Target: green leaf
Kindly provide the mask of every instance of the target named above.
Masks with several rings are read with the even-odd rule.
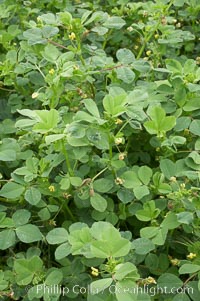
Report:
[[[51,273],[50,271],[50,275],[49,273],[45,281],[45,283],[47,286],[56,285],[57,285],[61,282],[63,278],[63,274],[61,270],[57,269],[54,269]]]
[[[186,274],[195,273],[200,271],[200,265],[194,264],[183,264],[179,269],[179,274]]]
[[[119,281],[123,280],[125,278],[129,278],[134,281],[138,280],[140,276],[139,275],[137,271],[137,270],[136,266],[133,263],[129,262],[125,262],[127,263],[120,264],[116,266],[115,271],[116,271],[114,275],[115,279]]]
[[[125,256],[129,253],[131,245],[129,241],[128,240],[123,238],[119,238],[117,241],[112,239],[112,240],[109,239],[105,240],[101,240],[92,242],[91,247],[91,252],[94,257],[101,258],[117,257],[121,257]]]
[[[14,199],[19,198],[24,191],[25,190],[24,186],[21,185],[13,182],[9,182],[5,184],[0,191],[0,196],[10,199]]]
[[[152,176],[153,173],[151,168],[147,166],[143,166],[139,168],[138,173],[139,179],[146,185],[148,185]]]
[[[39,190],[33,187],[30,188],[26,191],[25,196],[24,195],[26,201],[30,204],[34,206],[38,204],[40,202],[41,198],[41,194]]]
[[[165,242],[168,230],[169,229],[157,227],[145,227],[140,230],[140,236],[143,238],[147,238],[151,240],[152,242],[153,243],[157,245],[163,245]]]
[[[95,190],[99,192],[104,193],[108,192],[113,188],[114,184],[112,180],[108,179],[107,179],[101,178],[103,179],[98,179],[93,182],[93,186],[94,190]]]
[[[190,301],[191,300],[187,295],[187,293],[180,293],[175,296],[174,297],[172,300],[173,301]],[[187,289],[186,290],[187,292]]]
[[[33,128],[34,131],[40,133],[44,134],[50,131],[56,127],[58,123],[59,118],[59,114],[57,110],[53,109],[49,110],[51,111],[43,110],[37,110],[35,111],[37,115],[39,118],[40,122],[37,123]]]
[[[121,281],[119,281],[117,282],[115,288],[117,301],[136,301],[137,299],[137,287],[135,282],[128,279],[129,280],[125,279]]]
[[[27,224],[31,216],[31,215],[30,211],[29,211],[25,209],[21,209],[17,210],[13,215],[12,218],[14,222],[15,226],[16,227],[26,224]]]
[[[24,38],[28,40],[29,45],[33,45],[43,43],[47,42],[46,41],[43,37],[42,34],[42,30],[39,28],[33,28],[26,30],[23,34]]]
[[[14,262],[14,269],[16,273],[16,281],[18,285],[28,285],[32,280],[35,274],[36,273],[41,272],[43,267],[43,262],[38,256],[34,256],[29,259],[16,259]]]
[[[192,223],[194,219],[193,213],[191,212],[183,212],[176,214],[177,215],[177,219],[179,223],[183,224],[187,224],[188,225]]]
[[[132,191],[129,190],[122,187],[122,188],[117,191],[117,195],[121,202],[125,204],[128,203],[129,203],[134,199],[134,195]]]
[[[165,273],[159,277],[157,281],[157,285],[158,284],[160,288],[167,288],[167,292],[170,293],[172,289],[173,291],[182,287],[183,283],[181,279],[180,279],[176,276],[171,273]]]
[[[124,82],[128,84],[132,83],[133,82],[135,78],[135,74],[130,68],[126,67],[121,67],[116,69],[117,78],[120,79]]]
[[[65,134],[52,134],[54,135],[49,135],[45,137],[45,141],[47,145],[49,145],[54,142],[62,139],[65,137]]]
[[[16,152],[14,150],[6,149],[2,149],[0,144],[0,161],[15,161],[16,159]]]
[[[64,243],[57,247],[55,251],[55,256],[56,260],[60,260],[68,256],[71,252],[71,245],[67,242],[68,243]]]
[[[19,240],[25,243],[30,243],[34,242],[39,241],[42,239],[42,234],[39,229],[36,225],[28,224],[24,225],[23,225],[16,228],[16,233]]]
[[[59,50],[54,45],[50,44],[49,43],[46,47],[45,45],[44,51],[42,53],[43,58],[50,62],[55,63],[57,60],[60,54]]]
[[[110,17],[106,20],[107,21],[103,23],[103,27],[104,26],[111,29],[113,28],[114,29],[121,29],[126,23],[121,17],[113,16],[111,17]]]
[[[94,195],[90,197],[90,201],[93,208],[96,210],[100,212],[104,212],[105,211],[107,207],[107,203],[106,199],[101,196],[100,194],[96,193],[94,193]]]
[[[16,238],[14,230],[10,229],[6,229],[8,230],[4,230],[0,232],[0,250],[4,250],[9,248],[15,244],[16,240]]]
[[[145,196],[146,196],[150,194],[150,192],[147,186],[146,185],[142,185],[142,186],[137,187],[133,189],[134,194],[137,199],[140,200]]]
[[[166,59],[166,65],[167,69],[173,73],[174,74],[178,74],[182,75],[183,71],[182,64],[181,66],[180,62],[174,59]]]
[[[70,177],[70,181],[71,185],[76,187],[80,187],[82,183],[82,179],[79,177]]]
[[[199,136],[200,136],[200,120],[193,120],[190,125],[189,129],[191,133],[196,135]]]
[[[145,127],[147,131],[151,134],[158,134],[161,132],[166,132],[170,130],[174,127],[176,123],[176,119],[175,116],[167,116],[166,118],[166,115],[165,110],[158,106],[153,106],[148,109],[148,113],[152,120],[150,121],[146,121],[144,124]]]
[[[116,56],[118,60],[119,61],[123,64],[129,64],[133,63],[133,62],[135,59],[135,57],[131,50],[130,50],[126,48],[122,48],[124,49],[119,49],[116,54]]]
[[[141,185],[142,184],[138,178],[136,173],[133,171],[128,171],[124,172],[121,176],[122,180],[124,181],[123,186],[126,188],[134,188]]]
[[[111,95],[106,95],[103,100],[103,105],[106,112],[113,117],[116,117],[122,114],[126,111],[126,104],[127,102],[125,93],[120,95],[115,96]]]
[[[94,295],[100,293],[102,291],[103,291],[110,286],[113,281],[113,279],[111,278],[104,278],[106,279],[102,279],[94,281],[90,284],[89,289],[91,294]]]
[[[100,118],[100,116],[98,108],[95,102],[91,99],[85,99],[83,102],[86,108],[91,115],[96,117],[99,118]]]
[[[68,233],[66,229],[64,228],[56,228],[54,229],[49,232],[48,233],[46,237],[47,242],[50,244],[60,244],[66,242],[68,239]]]
[[[151,251],[155,249],[155,246],[150,239],[146,238],[137,238],[139,239],[135,239],[132,243],[132,248],[136,251],[134,252],[140,255],[145,255],[149,253]]]
[[[159,209],[155,207],[155,203],[154,200],[150,200],[152,201],[149,201],[145,203],[144,202],[143,208],[144,208],[143,210],[139,210],[136,212],[136,216],[139,220],[144,221],[149,221],[156,218],[159,215],[160,211]]]
[[[166,216],[161,224],[161,226],[170,230],[170,229],[174,229],[178,227],[179,227],[180,223],[177,218],[177,215],[175,213],[171,212],[168,212]]]
[[[167,159],[162,159],[160,163],[160,167],[163,174],[164,174],[167,179],[170,179],[171,177],[176,175],[176,167],[175,162],[174,164],[171,160]]]
[[[95,222],[92,226],[90,231],[93,237],[97,240],[109,240],[110,242],[110,238],[111,236],[114,241],[116,240],[119,240],[121,237],[119,230],[115,228],[112,224],[111,224],[107,222],[102,221],[98,222]]]

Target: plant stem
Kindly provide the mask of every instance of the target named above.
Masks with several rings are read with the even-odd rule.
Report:
[[[63,45],[53,41],[53,40],[48,39],[48,42],[51,44],[63,49],[68,50],[68,48],[64,46]]]
[[[62,150],[65,157],[65,159],[68,171],[69,171],[69,175],[72,176],[74,176],[73,169],[72,171],[71,165],[69,159],[68,153],[65,146],[64,141],[63,139],[62,142]]]
[[[147,44],[154,34],[155,32],[158,28],[160,24],[161,20],[159,20],[151,33],[148,35],[146,36],[145,34],[144,41],[142,47],[141,47],[139,52],[137,56],[137,59],[140,59],[142,55]]]
[[[98,177],[105,171],[109,168],[107,167],[102,170],[92,178],[91,182],[95,182],[93,181]]]
[[[69,207],[67,203],[64,203],[65,208],[67,212],[73,221],[75,222],[76,220]]]

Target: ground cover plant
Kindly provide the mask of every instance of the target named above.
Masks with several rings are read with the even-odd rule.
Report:
[[[27,300],[148,301],[199,301],[200,293],[200,153],[200,43],[200,5],[198,0],[104,1],[33,0],[29,1],[1,0],[0,5],[0,139],[0,300]]]

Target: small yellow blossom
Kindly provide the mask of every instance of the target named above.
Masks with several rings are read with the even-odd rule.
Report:
[[[70,32],[72,33],[68,35],[70,36],[68,36],[71,41],[75,40],[76,38],[76,36],[74,32]]]
[[[124,180],[118,177],[115,179],[115,183],[118,185],[122,185],[124,182]]]
[[[149,276],[149,277],[144,280],[146,280],[146,284],[156,284],[157,283],[155,279],[153,277]]]
[[[147,50],[146,53],[147,56],[150,56],[152,52],[150,51],[152,50]]]
[[[170,256],[168,256],[170,261],[173,266],[178,266],[180,264],[180,260],[176,259],[178,258],[173,258]]]
[[[134,48],[136,50],[140,47],[137,45],[135,45]]]
[[[181,28],[182,24],[180,22],[176,24],[176,28]]]
[[[74,65],[73,68],[75,70],[79,70],[79,66],[78,65]]]
[[[120,153],[118,158],[120,159],[118,160],[124,160],[125,156],[126,158],[127,153]]]
[[[200,57],[196,57],[196,62],[199,66],[200,62]]]
[[[119,125],[123,123],[123,121],[121,119],[117,118],[115,122],[115,124]]]
[[[122,143],[123,142],[123,138],[119,137],[121,138],[115,138],[115,140],[114,140],[116,145],[118,145]]]
[[[181,183],[180,186],[181,189],[184,189],[185,187],[185,183]]]
[[[32,95],[32,99],[34,99],[38,97],[39,95],[39,93],[38,92],[34,92]]]
[[[53,75],[55,72],[55,70],[53,68],[49,70],[49,74]]]
[[[134,30],[132,26],[129,26],[127,29],[127,31],[132,32]]]
[[[55,187],[52,185],[51,184],[48,188],[50,192],[55,192]]]
[[[159,34],[155,34],[154,37],[156,39],[160,38],[159,37]]]
[[[172,176],[171,178],[170,176],[170,181],[172,182],[176,182],[176,177]]]
[[[92,269],[91,274],[96,277],[99,275],[99,270],[93,267],[91,267],[91,271]]]
[[[187,259],[192,259],[196,258],[197,255],[194,253],[190,253],[187,255]]]
[[[139,281],[139,284],[144,285],[152,284],[156,284],[157,283],[155,279],[153,277],[149,276],[149,277],[142,279]]]

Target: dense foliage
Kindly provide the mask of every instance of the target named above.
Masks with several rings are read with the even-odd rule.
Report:
[[[200,153],[200,43],[200,5],[199,0],[105,1],[32,0],[28,1],[0,0],[0,29],[0,182],[0,300],[25,300],[150,301],[199,301],[200,291]]]

